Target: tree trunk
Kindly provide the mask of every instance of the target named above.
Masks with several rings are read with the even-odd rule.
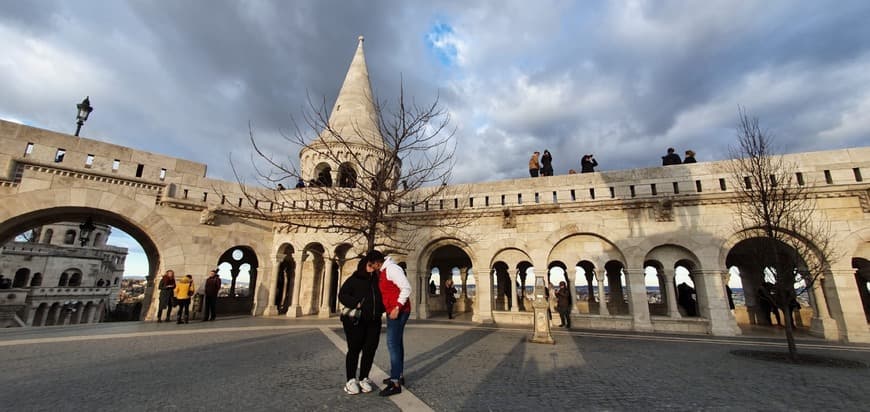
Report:
[[[790,360],[794,363],[797,359],[797,352],[795,340],[794,335],[793,324],[793,314],[791,306],[786,304],[784,312],[784,320],[786,333],[786,337],[788,346]]]

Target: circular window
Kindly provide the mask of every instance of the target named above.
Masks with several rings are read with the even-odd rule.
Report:
[[[241,260],[242,259],[244,254],[243,253],[240,249],[237,249],[232,252],[232,258],[237,261]]]

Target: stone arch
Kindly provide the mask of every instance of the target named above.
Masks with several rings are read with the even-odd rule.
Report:
[[[42,285],[43,277],[42,273],[38,272],[36,273],[35,273],[31,279],[30,284],[31,287],[38,287]]]
[[[42,302],[44,303],[39,304],[35,311],[33,319],[30,326],[45,326],[46,319],[48,312],[49,307],[48,303]]]
[[[149,269],[147,276],[149,283],[155,281],[155,275],[161,266],[169,267],[184,264],[185,256],[182,252],[163,258],[160,250],[184,250],[175,233],[175,228],[154,210],[154,203],[145,203],[111,192],[91,189],[66,187],[66,188],[36,191],[16,194],[14,202],[7,202],[0,212],[0,242],[5,243],[13,239],[16,235],[34,227],[43,226],[62,221],[85,221],[89,216],[98,222],[118,228],[133,237],[142,247],[148,259]],[[155,288],[147,288],[143,309],[148,313],[152,302],[158,297],[152,293]],[[51,242],[52,234],[47,234],[42,238],[46,243]]]
[[[295,285],[297,278],[297,263],[294,257],[295,249],[291,243],[283,243],[278,247],[276,255],[277,267],[277,272],[275,280],[275,296],[272,303],[275,307],[278,314],[285,314],[293,303]]]
[[[326,314],[338,313],[338,291],[342,282],[350,276],[356,268],[356,263],[359,259],[359,256],[353,256],[353,251],[354,247],[349,243],[340,243],[333,249],[333,253],[329,260],[329,277],[324,287],[324,305],[320,309],[327,309]]]
[[[237,245],[229,248],[220,255],[217,261],[218,275],[225,280],[229,280],[229,287],[226,296],[219,295],[218,311],[223,314],[252,314],[258,274],[259,260],[253,247],[246,245]]]
[[[782,304],[771,297],[778,296],[773,292],[775,280],[772,276],[776,269],[766,265],[758,254],[758,250],[764,250],[768,244],[763,237],[750,237],[741,239],[728,251],[725,264],[729,269],[736,268],[739,274],[743,292],[745,307],[735,309],[741,316],[737,316],[738,323],[753,325],[772,326],[771,315],[773,315],[777,325],[782,325],[784,316],[780,316]],[[800,267],[806,267],[803,257],[799,256],[797,250],[788,243],[778,240],[775,244],[776,255],[786,258],[779,261],[792,260],[796,263],[793,269],[800,271]],[[798,291],[797,300],[802,308],[810,307],[807,312],[815,312],[814,318],[819,316],[819,303],[813,300],[807,291]],[[806,322],[798,309],[794,313],[795,327],[808,327],[810,313],[807,313]],[[821,282],[824,290],[824,281]]]
[[[525,278],[528,268],[532,266],[531,257],[521,247],[525,246],[524,242],[517,241],[513,242],[508,241],[503,243],[491,259],[490,270],[494,287],[491,296],[494,310],[525,311],[528,307],[525,301]]]
[[[856,256],[852,258],[852,266],[855,270],[855,274],[856,284],[862,304],[866,320],[870,324],[870,259]]]
[[[69,268],[63,272],[64,275],[68,274],[69,277],[68,284],[69,287],[78,287],[82,286],[83,275],[80,269],[76,268]]]
[[[332,176],[332,167],[329,163],[325,162],[321,162],[316,165],[314,171],[314,177],[313,179],[316,186],[330,187],[333,185]]]
[[[654,269],[660,287],[658,291],[661,305],[650,307],[651,314],[666,314],[671,317],[678,318],[685,316],[696,317],[701,315],[700,308],[708,304],[703,289],[704,281],[701,271],[700,259],[688,248],[679,244],[668,243],[655,246],[644,255],[644,263],[645,277],[653,272],[648,268]],[[679,267],[685,268],[689,273],[691,282],[678,282],[686,283],[686,287],[678,288],[677,273]]]
[[[358,174],[354,165],[348,162],[344,162],[339,166],[338,175],[338,187],[353,188],[357,187],[358,178]]]
[[[68,286],[68,285],[70,274],[66,272],[63,272],[59,278],[59,280],[57,286],[61,287],[65,287]]]
[[[417,279],[420,290],[414,292],[421,295],[427,292],[422,288],[428,288],[431,273],[434,268],[438,269],[440,277],[437,289],[443,291],[448,279],[452,278],[454,268],[459,268],[459,279],[463,282],[455,285],[460,295],[454,307],[454,313],[473,313],[474,302],[469,296],[467,290],[467,282],[468,270],[472,268],[474,259],[471,249],[465,242],[455,238],[442,238],[433,241],[423,248],[423,252],[419,256],[418,265],[421,269]],[[427,299],[426,305],[428,313],[446,313],[446,300],[440,299]]]
[[[63,244],[67,245],[71,245],[75,244],[76,236],[76,231],[71,229],[66,231],[64,235]]]
[[[615,260],[625,263],[625,258],[623,253],[614,243],[603,237],[594,233],[586,232],[573,233],[558,240],[550,250],[548,260],[549,261],[575,262],[581,260],[588,260],[596,262],[596,266],[603,265],[606,261]]]
[[[52,240],[53,236],[53,229],[48,229],[47,228],[43,237],[43,243],[48,244],[50,244]]]
[[[27,286],[30,279],[30,269],[26,268],[21,268],[16,271],[13,279],[12,288],[22,288]]]

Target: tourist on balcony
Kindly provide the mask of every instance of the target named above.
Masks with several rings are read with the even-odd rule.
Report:
[[[696,159],[695,158],[695,152],[691,150],[686,150],[685,153],[685,157],[682,164],[697,163]]]
[[[595,172],[594,168],[597,167],[598,163],[595,159],[593,154],[585,154],[581,159],[581,173],[591,173]]]
[[[559,288],[556,293],[557,305],[557,311],[559,312],[561,324],[560,323],[559,327],[571,328],[570,316],[571,308],[571,293],[568,288],[566,281],[559,282]]]
[[[342,326],[346,336],[347,347],[346,360],[346,376],[347,382],[344,387],[345,392],[349,394],[368,393],[374,389],[374,383],[369,377],[375,355],[379,342],[382,325],[381,320],[384,308],[378,282],[378,273],[367,259],[361,259],[356,270],[342,285],[339,291],[338,301],[346,308],[360,309],[359,317],[342,317]],[[359,363],[359,373],[357,376],[357,367]]]
[[[540,152],[534,151],[529,161],[529,171],[531,177],[538,177],[539,175],[540,165],[539,160]]]
[[[183,278],[176,281],[176,285],[174,291],[174,296],[178,306],[179,306],[177,317],[177,324],[188,323],[189,319],[189,309],[191,298],[194,293],[195,289],[192,276],[188,274]]]
[[[203,317],[203,321],[211,321],[215,320],[216,314],[216,304],[219,292],[221,288],[221,280],[217,273],[217,270],[211,270],[210,275],[205,282],[204,294],[205,296],[205,313]]]
[[[545,150],[541,158],[542,167],[541,170],[541,176],[553,176],[552,157],[549,151]]]
[[[171,313],[173,305],[173,296],[176,283],[173,270],[167,270],[161,279],[158,286],[159,292],[159,299],[157,317],[158,322],[162,322],[162,313],[165,308],[166,310],[166,316],[165,320],[168,322],[171,318]]]
[[[444,293],[446,306],[448,315],[448,319],[453,319],[453,308],[456,302],[455,294],[457,293],[457,290],[452,279],[448,279],[445,283],[445,288]]]
[[[662,156],[662,166],[674,165],[678,165],[682,163],[680,156],[675,153],[675,149],[671,147],[667,149],[667,155]]]

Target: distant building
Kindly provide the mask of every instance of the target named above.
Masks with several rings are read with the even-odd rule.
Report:
[[[83,239],[81,235],[80,222],[61,222],[32,229],[24,240],[19,238],[0,247],[0,275],[13,279],[12,289],[27,289],[25,304],[16,314],[27,326],[45,326],[100,322],[104,319],[104,314],[114,308],[118,301],[125,260],[128,252],[126,248],[111,246],[106,244],[112,228],[103,224],[95,224],[93,230]]]

